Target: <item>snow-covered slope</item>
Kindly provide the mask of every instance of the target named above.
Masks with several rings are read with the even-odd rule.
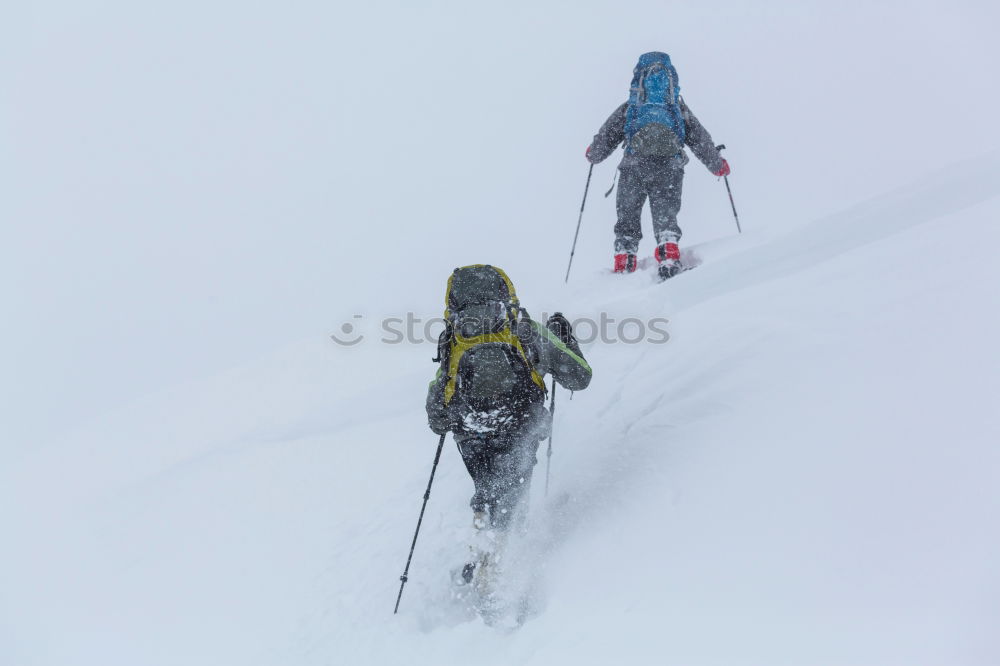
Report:
[[[689,248],[698,268],[660,286],[647,272],[621,279],[581,264],[570,287],[520,295],[528,309],[586,317],[669,317],[667,344],[585,344],[596,375],[589,391],[558,397],[550,499],[535,486],[529,563],[538,576],[536,613],[520,630],[505,634],[466,617],[448,599],[448,570],[460,562],[469,533],[471,484],[450,441],[442,458],[399,616],[390,613],[436,443],[422,412],[432,345],[335,347],[329,340],[313,340],[213,379],[148,398],[0,471],[5,542],[0,561],[0,664],[542,664],[673,663],[988,664],[1000,660],[1000,538],[995,531],[1000,502],[1000,394],[995,254],[1000,242],[1000,156],[994,153],[833,216],[778,233],[752,233]],[[413,309],[433,312],[439,293]],[[519,266],[505,266],[516,284]]]

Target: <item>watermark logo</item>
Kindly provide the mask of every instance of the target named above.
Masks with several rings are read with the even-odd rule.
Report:
[[[340,346],[348,347],[352,347],[364,341],[365,336],[361,331],[361,324],[364,320],[364,316],[360,314],[354,314],[352,318],[343,322],[338,328],[338,330],[330,335],[331,339]]]
[[[377,317],[355,314],[345,317],[330,337],[337,345],[350,348],[368,342],[389,345],[421,345],[436,342],[448,323],[443,317],[421,316],[411,311],[400,315]],[[667,329],[668,319],[660,317],[647,318],[631,317],[618,318],[602,311],[595,316],[579,317],[570,321],[574,337],[582,346],[596,343],[611,345],[665,344],[671,338]],[[469,336],[501,330],[505,322],[502,318],[489,317],[477,318],[462,317],[453,323]],[[522,321],[517,330],[521,342],[531,342],[540,335],[538,330]],[[538,322],[544,322],[549,318],[544,312]]]

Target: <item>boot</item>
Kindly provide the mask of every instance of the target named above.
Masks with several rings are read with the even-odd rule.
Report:
[[[470,545],[470,561],[464,565],[461,574],[462,581],[466,584],[471,584],[478,564],[482,556],[476,545]],[[473,526],[478,533],[489,528],[489,518],[487,510],[474,510]]]
[[[627,253],[618,253],[614,255],[614,273],[631,273],[635,271],[637,266],[637,259],[635,254]]]
[[[658,263],[658,273],[661,280],[665,280],[674,276],[682,270],[679,247],[676,242],[666,242],[657,246],[654,252],[654,256]]]

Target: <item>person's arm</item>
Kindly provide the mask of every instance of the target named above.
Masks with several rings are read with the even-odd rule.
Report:
[[[587,159],[592,163],[597,164],[608,158],[624,140],[625,136],[624,132],[627,103],[624,103],[612,113],[599,130],[586,152]]]
[[[725,162],[720,153],[716,148],[712,137],[681,98],[681,108],[685,126],[685,142],[695,156],[714,174],[719,174]]]
[[[430,429],[436,434],[441,435],[450,430],[452,426],[450,412],[444,402],[444,389],[447,382],[443,371],[439,368],[436,376],[429,386],[425,405]]]
[[[571,391],[578,391],[587,388],[592,378],[592,370],[583,356],[578,343],[572,334],[569,323],[561,314],[551,316],[545,326],[533,321],[531,323],[538,341],[539,359],[537,369],[543,374],[551,374],[560,385]]]

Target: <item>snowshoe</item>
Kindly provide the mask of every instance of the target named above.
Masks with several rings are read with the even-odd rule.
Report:
[[[662,262],[658,267],[658,276],[660,281],[664,281],[682,272],[687,269],[678,261],[675,260]]]

